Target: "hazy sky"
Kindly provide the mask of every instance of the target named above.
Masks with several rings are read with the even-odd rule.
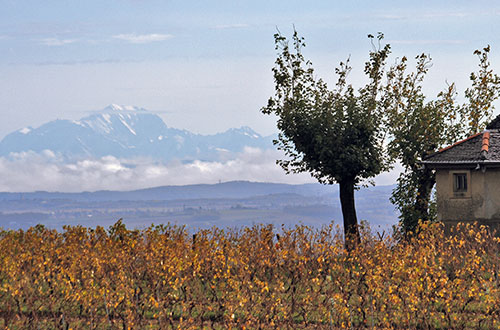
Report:
[[[259,110],[273,92],[272,68],[275,55],[273,37],[277,27],[289,36],[293,25],[307,40],[306,56],[312,60],[320,76],[333,81],[333,68],[350,54],[356,70],[352,74],[353,82],[359,80],[363,63],[370,48],[366,35],[382,30],[393,47],[395,56],[406,55],[411,57],[422,52],[430,53],[435,60],[426,88],[433,94],[448,81],[456,81],[460,90],[466,87],[469,74],[477,63],[472,51],[491,43],[493,68],[500,73],[500,1],[285,1],[261,0],[195,1],[142,0],[98,1],[91,0],[39,1],[0,0],[0,108],[3,116],[0,122],[0,138],[12,131],[29,125],[36,126],[55,118],[74,119],[112,103],[140,106],[159,113],[169,126],[183,128],[202,133],[211,133],[247,124],[262,134],[274,133],[274,119],[260,114]]]
[[[428,76],[424,90],[432,97],[449,82],[456,82],[460,93],[468,86],[468,74],[476,68],[478,62],[472,52],[490,43],[492,68],[500,73],[500,1],[388,1],[316,1],[276,0],[228,1],[78,0],[45,1],[0,0],[0,139],[11,131],[27,126],[37,126],[54,119],[75,119],[113,103],[143,107],[159,114],[168,126],[187,129],[199,133],[211,133],[246,125],[265,135],[275,133],[275,119],[261,114],[259,110],[273,93],[272,67],[275,57],[273,35],[278,29],[289,37],[294,26],[306,40],[305,56],[312,60],[318,75],[331,82],[335,79],[333,73],[336,65],[350,56],[354,67],[351,78],[355,85],[361,81],[363,64],[371,47],[366,34],[382,31],[393,48],[393,58],[404,55],[411,58],[423,52],[431,54],[434,65]],[[190,174],[187,180],[174,181],[166,168],[152,168],[147,166],[132,173],[115,165],[119,160],[101,159],[96,164],[84,163],[68,168],[63,164],[44,163],[40,168],[35,155],[24,155],[21,163],[0,158],[0,170],[12,179],[0,179],[0,190],[69,190],[118,188],[129,189],[145,183],[138,182],[150,174],[151,184],[210,182],[220,179],[270,180],[250,173],[263,173],[262,168],[274,163],[275,155],[243,153],[243,164],[212,164],[176,171]],[[273,167],[274,181],[305,182],[298,177],[285,177]],[[104,183],[99,175],[110,177],[111,172],[116,183]],[[129,177],[132,186],[120,186],[124,175]],[[69,177],[74,177],[75,184],[68,187]],[[35,178],[19,173],[37,173]],[[77,183],[84,181],[89,185],[79,187]],[[262,160],[260,164],[252,163],[254,158]],[[389,183],[386,176],[378,183]]]

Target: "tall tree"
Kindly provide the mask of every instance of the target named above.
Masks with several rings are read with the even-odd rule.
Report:
[[[459,112],[462,117],[467,122],[465,134],[470,136],[482,130],[491,119],[494,108],[494,103],[500,96],[500,77],[492,71],[488,56],[490,51],[489,45],[481,50],[475,50],[473,55],[477,55],[479,59],[479,70],[470,74],[471,87],[467,88],[464,93],[466,100],[463,105],[458,105]]]
[[[455,99],[457,94],[454,83],[438,94],[435,100],[427,101],[422,91],[422,84],[430,66],[431,58],[424,54],[416,56],[416,67],[414,72],[407,73],[407,61],[406,56],[396,62],[387,72],[387,82],[384,88],[383,102],[386,113],[388,131],[391,137],[388,149],[392,158],[400,161],[404,170],[399,177],[397,186],[393,192],[391,200],[399,210],[402,228],[406,233],[416,231],[419,220],[433,220],[436,214],[432,206],[431,192],[435,184],[435,176],[433,170],[420,166],[419,162],[426,156],[440,148],[480,131],[491,117],[494,101],[499,97],[500,85],[500,78],[491,71],[488,55],[490,50],[489,46],[481,50],[477,50],[473,53],[479,57],[479,71],[470,75],[472,86],[465,91],[465,103],[457,104]]]
[[[291,44],[280,32],[274,35],[277,57],[273,70],[275,86],[275,95],[270,98],[267,105],[261,109],[263,113],[278,115],[277,126],[280,132],[275,143],[288,158],[276,161],[287,173],[308,172],[320,182],[326,184],[338,183],[340,187],[340,195],[344,224],[344,230],[347,249],[359,241],[358,223],[355,209],[354,192],[356,187],[365,180],[373,177],[389,167],[384,150],[384,132],[382,128],[383,113],[378,98],[384,73],[384,64],[390,52],[390,45],[381,46],[382,33],[376,37],[369,35],[373,48],[364,70],[369,79],[368,84],[357,90],[346,81],[351,68],[348,60],[336,69],[338,80],[335,87],[330,90],[324,81],[315,77],[311,62],[303,58],[302,49],[305,45],[304,39],[294,31]]]
[[[416,71],[407,74],[407,58],[403,57],[387,71],[387,82],[384,88],[384,95],[383,100],[387,121],[386,125],[391,136],[388,148],[391,157],[398,160],[402,165],[404,170],[399,176],[397,186],[394,190],[391,199],[400,212],[401,223],[405,232],[414,231],[420,219],[429,219],[434,216],[429,208],[432,189],[435,183],[435,177],[433,171],[419,166],[419,161],[436,150],[440,146],[453,141],[459,136],[461,128],[458,124],[457,110],[452,106],[455,92],[453,86],[439,94],[438,100],[427,102],[422,90],[422,83],[430,65],[430,59],[427,55],[423,54],[416,57]]]

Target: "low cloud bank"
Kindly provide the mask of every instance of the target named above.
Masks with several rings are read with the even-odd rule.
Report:
[[[275,163],[276,159],[282,158],[282,154],[274,150],[264,150],[253,148],[246,148],[243,152],[236,155],[235,159],[218,162],[195,161],[190,163],[174,162],[166,164],[153,162],[146,159],[125,160],[109,156],[98,159],[90,159],[67,163],[50,151],[45,151],[39,154],[30,152],[14,154],[7,158],[0,158],[0,191],[9,192],[27,192],[40,190],[49,191],[74,192],[104,190],[130,190],[167,185],[181,185],[205,183],[211,184],[219,182],[238,180],[298,184],[316,182],[308,173],[288,175]],[[394,183],[396,175],[388,173],[375,180],[379,184],[389,184]]]
[[[221,162],[213,162],[195,161],[190,163],[174,162],[164,164],[142,159],[126,160],[108,156],[98,159],[83,160],[71,163],[65,163],[56,155],[49,151],[41,153],[21,153],[12,155],[7,158],[0,158],[0,191],[15,192],[24,192],[40,190],[70,192],[105,190],[131,190],[166,185],[180,185],[204,183],[213,183],[237,180],[290,183],[298,183],[315,182],[308,174],[294,175],[285,175],[283,171],[274,161],[281,157],[277,151],[247,148],[241,153],[237,154],[235,159]]]

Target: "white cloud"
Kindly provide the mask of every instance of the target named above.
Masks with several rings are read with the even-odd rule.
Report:
[[[39,190],[50,191],[72,192],[106,190],[130,190],[167,185],[180,185],[205,183],[210,184],[229,181],[239,180],[296,184],[316,182],[308,173],[288,175],[275,163],[276,159],[282,158],[282,154],[275,150],[263,150],[255,148],[247,148],[242,152],[237,154],[235,159],[218,162],[195,161],[187,164],[179,162],[173,162],[168,164],[156,163],[146,159],[124,160],[109,156],[98,159],[91,159],[70,163],[64,163],[59,155],[47,150],[41,153],[23,152],[0,158],[0,191],[13,192],[26,192]],[[398,173],[394,172],[389,172],[374,179],[377,184],[394,184]]]
[[[247,28],[250,26],[247,24],[220,24],[222,25],[217,25],[216,24],[215,29],[238,29]]]
[[[163,41],[174,37],[170,34],[145,34],[141,35],[135,34],[120,34],[118,35],[113,36],[113,38],[123,40],[132,43],[137,44],[141,44],[154,42]]]
[[[244,152],[238,154],[236,159],[219,162],[211,162],[197,161],[187,164],[176,162],[165,164],[152,162],[148,160],[124,160],[109,156],[98,159],[84,160],[67,164],[63,162],[60,158],[49,151],[45,151],[41,153],[23,152],[0,158],[0,191],[18,192],[39,190],[73,192],[103,190],[130,190],[165,185],[178,185],[204,183],[216,183],[220,181],[245,180],[252,181],[294,183],[315,182],[308,174],[294,175],[285,175],[282,169],[275,164],[275,160],[281,156],[274,150],[263,150],[252,148],[246,148]]]
[[[409,17],[405,15],[389,14],[383,14],[381,15],[377,15],[374,17],[380,19],[385,20],[407,20],[408,18]]]
[[[432,45],[449,44],[453,45],[454,44],[461,44],[465,43],[465,40],[432,40],[428,39],[430,40],[388,40],[387,42],[390,44],[414,45]]]
[[[425,18],[432,18],[430,19],[439,18],[445,18],[449,17],[456,18],[462,18],[473,15],[471,13],[459,12],[438,12],[436,13],[428,13],[423,15],[422,17]],[[485,12],[481,12],[483,13],[476,13],[476,15],[483,16],[489,14]]]
[[[62,46],[64,45],[73,43],[77,41],[76,39],[68,39],[48,38],[43,38],[45,39],[40,39],[40,43],[47,46]]]
[[[375,18],[383,20],[393,21],[397,21],[424,20],[430,20],[452,18],[478,17],[485,16],[495,15],[494,13],[488,12],[467,12],[445,11],[434,11],[432,12],[416,12],[400,14],[384,14],[374,15]]]

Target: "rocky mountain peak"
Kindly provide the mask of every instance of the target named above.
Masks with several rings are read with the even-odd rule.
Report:
[[[187,161],[201,160],[208,161],[219,161],[221,156],[221,149],[225,152],[224,159],[243,151],[245,147],[253,147],[265,149],[272,148],[272,137],[263,137],[248,127],[243,127],[212,135],[201,135],[192,133],[186,130],[177,129],[168,127],[159,116],[140,107],[111,104],[102,110],[98,111],[78,120],[55,120],[47,123],[37,128],[27,127],[9,134],[0,143],[0,156],[8,156],[12,154],[23,152],[33,152],[42,154],[47,150],[55,154],[61,155],[65,160],[72,161],[87,158],[97,158],[108,156],[119,158],[132,159],[137,157],[151,159],[157,161],[170,161],[174,160]]]

